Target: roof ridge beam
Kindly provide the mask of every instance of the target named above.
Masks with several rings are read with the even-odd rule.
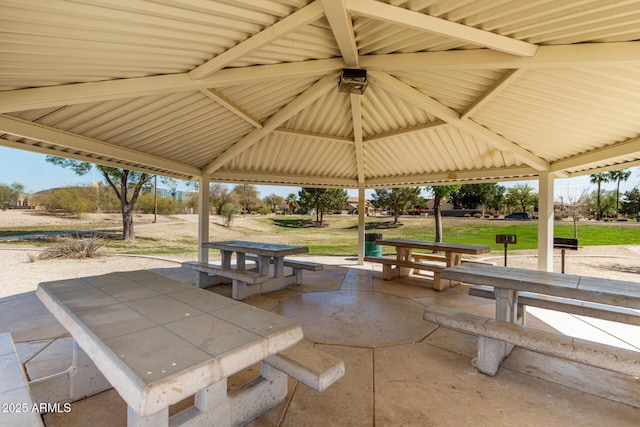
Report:
[[[565,171],[574,168],[589,168],[589,165],[595,165],[599,163],[619,160],[621,158],[632,156],[640,157],[640,137],[637,137],[583,154],[581,154],[551,163],[550,167],[550,171],[555,173]],[[613,167],[610,169],[620,169],[620,167]]]
[[[200,176],[200,170],[189,166],[127,148],[121,147],[101,141],[46,126],[6,115],[0,115],[0,133],[6,133],[23,138],[31,139],[79,151],[92,153],[109,158],[121,160],[127,162],[138,162],[144,165],[176,172],[194,177]],[[87,156],[86,161],[93,162],[100,159],[92,159]],[[60,152],[63,157],[67,153]]]
[[[338,71],[344,68],[344,61],[340,58],[324,60],[314,60],[297,63],[278,64],[220,70],[215,75],[194,82],[187,73],[133,78],[32,88],[0,92],[0,113],[13,112],[78,104],[165,94],[183,91],[195,91],[203,89],[255,83],[260,81],[319,76]]]
[[[326,93],[330,90],[335,87],[338,75],[334,73],[324,77],[276,113],[264,123],[262,128],[256,129],[252,131],[215,159],[202,170],[204,174],[211,175],[229,161],[249,148],[262,138],[278,127],[291,117]]]
[[[400,97],[459,129],[472,135],[501,150],[506,150],[512,152],[515,157],[520,161],[538,170],[548,170],[549,166],[547,161],[483,126],[471,120],[461,120],[459,113],[412,87],[402,82],[388,74],[378,71],[370,72],[370,76],[383,86]]]
[[[518,57],[487,49],[473,50],[457,50],[437,52],[404,53],[360,56],[360,65],[370,71],[381,70],[388,71],[392,70],[405,71],[426,70],[431,69],[437,70],[464,69],[522,69],[596,67],[640,66],[640,40],[631,42],[592,43],[540,46],[533,57]]]
[[[192,79],[197,80],[205,78],[227,66],[228,64],[249,53],[258,49],[267,44],[283,37],[301,27],[322,17],[324,10],[319,1],[314,1],[301,9],[289,15],[258,33],[249,38],[190,71],[189,74]]]
[[[320,0],[324,9],[326,17],[328,21],[341,53],[347,67],[359,68],[359,57],[351,17],[348,11],[344,6],[344,0]]]
[[[425,32],[433,33],[442,36],[485,47],[512,55],[523,56],[533,56],[538,46],[533,44],[458,23],[435,17],[408,9],[373,0],[346,0],[346,6],[348,10],[359,15]]]

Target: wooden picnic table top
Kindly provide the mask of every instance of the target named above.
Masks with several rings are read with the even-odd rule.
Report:
[[[67,330],[132,409],[139,415],[146,416],[182,400],[198,391],[293,345],[304,337],[300,323],[228,298],[145,271],[113,273],[99,276],[40,283],[36,293],[45,306]]]
[[[491,250],[489,246],[482,246],[461,244],[441,242],[421,241],[416,240],[394,239],[385,239],[381,240],[376,240],[375,244],[405,248],[444,251],[445,252],[450,252],[470,254],[478,254],[489,253]]]
[[[233,240],[227,241],[218,241],[206,242],[201,245],[205,248],[218,249],[224,251],[229,251],[276,257],[282,257],[290,255],[306,253],[308,252],[308,247],[268,243]]]
[[[509,267],[466,263],[444,269],[441,278],[455,280],[471,284],[492,286],[496,288],[510,289],[518,291],[524,291],[610,305],[635,309],[640,309],[640,283],[550,272]]]

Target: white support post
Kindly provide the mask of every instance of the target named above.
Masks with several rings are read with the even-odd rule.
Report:
[[[552,272],[553,270],[553,246],[554,224],[554,175],[547,171],[541,171],[539,175],[538,236],[538,270]]]
[[[208,250],[202,247],[201,245],[209,240],[209,211],[210,207],[209,200],[209,177],[205,175],[199,179],[199,198],[198,202],[199,212],[198,235],[198,261],[201,262],[208,263]]]
[[[365,226],[365,194],[364,187],[360,186],[358,189],[358,242],[357,265],[364,265],[364,248]]]
[[[209,258],[208,254],[208,250],[201,245],[209,240],[209,211],[210,207],[209,202],[209,175],[202,175],[199,181],[199,190],[198,209],[199,213],[198,222],[198,261],[201,263],[208,263]],[[197,272],[196,281],[196,286],[203,288],[209,286],[208,279],[208,274],[204,272]]]

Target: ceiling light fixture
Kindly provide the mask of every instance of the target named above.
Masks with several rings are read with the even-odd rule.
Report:
[[[368,84],[367,78],[367,74],[366,70],[356,69],[343,69],[339,82],[339,92],[347,92],[357,94],[363,94]]]

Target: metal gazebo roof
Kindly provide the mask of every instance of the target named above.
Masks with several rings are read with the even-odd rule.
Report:
[[[187,179],[208,175],[214,181],[373,188],[389,186],[527,179],[544,173],[567,177],[640,164],[640,3],[631,1],[318,0],[77,0],[1,0],[0,7],[0,145]],[[338,81],[344,68],[367,70],[368,87],[362,96],[338,91]]]

